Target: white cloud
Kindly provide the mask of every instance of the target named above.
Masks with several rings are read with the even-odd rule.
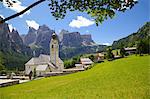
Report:
[[[9,24],[9,26],[8,24],[10,32],[12,32],[13,29],[17,29],[11,25],[13,24]]]
[[[108,46],[112,44],[108,43],[102,43],[102,45],[107,45]]]
[[[39,28],[39,24],[33,20],[26,20],[27,25],[30,27],[32,27],[37,30]]]
[[[17,2],[15,3],[14,4],[11,0],[9,1],[13,3],[13,6],[9,7],[8,8],[8,3],[7,5],[6,0],[2,0],[5,1],[3,3],[4,7],[5,7],[14,11],[18,13],[19,12],[25,9],[27,7],[21,5],[23,4],[18,0],[14,0]],[[30,10],[25,13],[25,14],[29,14],[30,12]],[[21,15],[18,17],[23,17],[24,13],[23,15]]]
[[[86,30],[86,33],[89,33],[89,30]]]
[[[69,26],[75,28],[87,27],[93,25],[95,22],[86,18],[82,16],[77,16],[77,17],[76,21],[74,18],[70,23]]]

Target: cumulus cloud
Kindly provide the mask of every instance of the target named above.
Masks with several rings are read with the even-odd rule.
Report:
[[[21,5],[23,4],[18,0],[14,0],[17,2],[15,3],[13,3],[11,0],[10,3],[11,1],[13,4],[13,6],[9,7],[7,6],[9,6],[6,1],[7,0],[3,0],[4,2],[3,3],[4,7],[5,7],[14,11],[18,13],[19,12],[25,9],[27,7]],[[29,14],[30,12],[30,10],[25,13],[25,14]],[[24,13],[23,15],[18,16],[20,17],[23,17]]]
[[[108,43],[102,43],[102,45],[107,45],[108,46],[112,44]]]
[[[26,20],[27,25],[30,27],[32,27],[37,30],[39,28],[39,24],[33,20]]]
[[[69,26],[75,28],[87,27],[93,25],[95,22],[92,20],[90,20],[82,16],[77,16],[77,17],[76,21],[74,18],[70,23]]]
[[[11,25],[13,24],[9,24],[9,26],[8,24],[10,32],[12,32],[13,29],[17,29]]]

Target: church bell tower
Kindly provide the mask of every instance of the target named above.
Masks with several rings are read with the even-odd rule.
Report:
[[[55,32],[54,34],[53,32],[50,44],[50,59],[52,63],[56,66],[60,65],[59,64],[59,41],[57,36]]]

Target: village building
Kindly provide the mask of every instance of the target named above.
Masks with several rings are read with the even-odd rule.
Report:
[[[98,53],[98,61],[106,59],[105,58],[105,54],[103,53]]]
[[[80,60],[81,64],[75,64],[76,68],[79,69],[85,69],[89,67],[89,66],[93,64],[93,61],[91,59],[87,58],[81,58]]]
[[[129,47],[131,48],[127,47],[129,48],[125,48],[125,52],[130,55],[131,54],[135,54],[136,52],[136,47]]]
[[[84,68],[83,64],[75,64],[76,69],[84,69]]]
[[[28,75],[30,75],[28,74],[32,71],[33,73],[36,69],[36,71],[37,76],[42,76],[46,74],[46,73],[53,72],[63,72],[64,68],[64,64],[62,60],[59,57],[59,41],[57,35],[54,33],[53,32],[50,44],[50,55],[44,55],[42,54],[38,56],[40,57],[34,57],[29,60],[25,65],[25,74]]]

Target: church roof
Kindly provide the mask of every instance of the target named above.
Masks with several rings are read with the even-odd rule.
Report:
[[[36,71],[45,71],[47,69],[48,65],[39,65],[36,67]]]
[[[48,63],[50,60],[50,56],[49,55],[45,55],[41,54],[40,56],[35,58],[35,57],[30,59],[25,65],[36,65],[44,63]]]

